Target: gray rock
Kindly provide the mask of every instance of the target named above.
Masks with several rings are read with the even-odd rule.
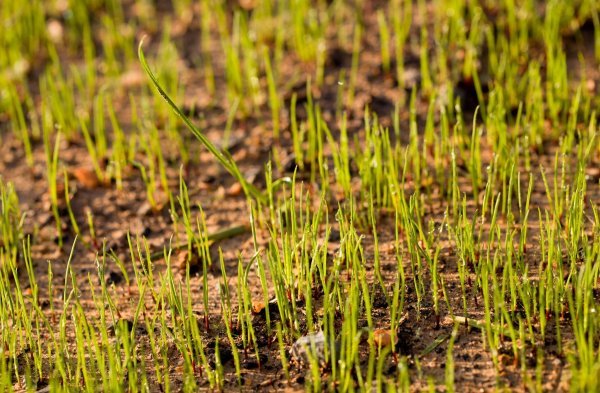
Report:
[[[292,346],[290,352],[292,360],[293,360],[300,365],[307,366],[310,364],[310,359],[317,359],[322,366],[326,363],[325,358],[325,352],[326,338],[322,330],[318,332],[306,335],[298,339]]]

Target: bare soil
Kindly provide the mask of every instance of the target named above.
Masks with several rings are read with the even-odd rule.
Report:
[[[137,169],[130,167],[121,192],[112,184],[87,187],[84,178],[72,177],[72,210],[85,235],[76,244],[72,267],[77,276],[82,303],[89,306],[90,319],[95,317],[88,277],[97,284],[97,258],[103,247],[114,252],[127,263],[129,275],[133,277],[126,232],[145,237],[151,250],[159,251],[171,242],[179,243],[184,237],[173,238],[175,231],[167,206],[156,212],[149,207],[143,181]],[[74,237],[66,210],[61,211],[65,225],[64,247],[58,247],[54,220],[49,207],[48,186],[45,176],[45,156],[41,140],[34,143],[35,167],[27,167],[22,146],[11,133],[4,132],[0,149],[0,173],[3,179],[14,183],[25,217],[25,232],[32,235],[32,254],[41,294],[50,316],[50,302],[54,303],[58,315],[67,260]],[[378,116],[382,124],[390,126],[396,102],[402,103],[400,112],[401,128],[407,130],[409,90],[400,90],[394,74],[383,73],[376,31],[375,2],[365,2],[364,18],[365,28],[354,105],[347,109],[350,137],[362,133],[364,109],[367,104]],[[212,232],[238,224],[247,224],[249,215],[244,196],[236,190],[235,181],[185,132],[182,137],[190,141],[192,161],[183,171],[193,205],[200,204],[206,213],[208,229]],[[434,340],[450,335],[453,323],[443,303],[438,316],[428,300],[423,302],[418,319],[416,297],[409,287],[399,345],[401,354],[409,356],[414,389],[426,388],[428,377],[442,385],[445,371],[447,339],[427,353],[426,349]],[[185,91],[184,108],[194,114],[194,120],[217,146],[221,143],[229,106],[223,90],[218,88],[216,97],[208,97],[204,91],[201,71],[196,66],[200,55],[193,49],[199,47],[198,10],[195,10],[191,25],[172,34],[182,59],[177,65]],[[520,365],[510,357],[510,342],[506,339],[506,362],[500,375],[484,347],[481,330],[460,327],[454,350],[456,386],[462,391],[489,391],[500,385],[512,390],[522,390],[524,377]],[[266,101],[259,112],[234,121],[232,133],[234,144],[231,151],[243,172],[253,178],[257,187],[264,184],[263,168],[269,158],[272,145],[270,111]],[[254,315],[260,347],[260,363],[251,352],[243,357],[243,390],[303,390],[306,371],[293,365],[291,384],[285,380],[280,364],[277,342],[267,335],[263,316]],[[193,269],[192,289],[198,320],[209,349],[217,340],[225,368],[228,390],[237,387],[232,356],[221,320],[218,293],[220,271],[216,263],[208,272],[210,297],[210,330],[204,330],[201,269]],[[333,41],[328,44],[324,86],[312,90],[327,119],[333,120],[340,72],[350,73],[351,49]],[[279,71],[279,80],[295,82],[279,88],[288,108],[292,92],[298,94],[298,117],[304,119],[306,75],[312,74],[311,68],[290,54]],[[216,243],[210,250],[216,258],[219,246],[223,251],[232,294],[236,289],[238,254],[247,259],[253,252],[252,236],[248,233]],[[549,337],[549,342],[539,343],[545,350],[543,388],[549,391],[568,390],[565,360]],[[378,234],[384,278],[391,288],[395,279],[395,268],[393,218],[382,212],[378,218],[382,232]],[[131,320],[136,305],[133,301],[137,288],[127,286],[123,276],[116,265],[109,263],[107,277],[123,321]],[[460,284],[456,273],[456,256],[450,241],[446,240],[440,256],[440,270],[444,276],[450,302],[456,311],[462,309]],[[122,101],[114,103],[125,129],[131,126],[128,93],[137,94],[148,83],[140,67],[132,67],[121,80]],[[61,142],[60,161],[70,171],[90,167],[91,163],[83,140]],[[544,153],[532,152],[535,183],[532,211],[548,205],[538,169],[540,163],[551,169],[556,147],[550,146]],[[583,31],[570,38],[569,62],[576,66],[578,53],[582,53],[590,64],[595,64],[590,32]],[[406,53],[406,87],[418,86],[420,82],[419,49],[411,44]],[[445,209],[438,185],[431,185],[432,205],[427,207],[426,223],[430,218],[440,224]],[[472,112],[477,104],[474,88],[467,81],[455,80],[455,88],[463,100],[465,111]],[[177,189],[181,159],[176,151],[167,147],[168,177],[173,190]],[[375,299],[373,315],[376,325],[385,328],[389,325],[389,307],[380,293]],[[292,152],[288,115],[286,108],[282,123],[283,137],[279,160],[289,163]],[[590,167],[588,190],[591,203],[600,203],[599,171],[600,161]],[[182,358],[173,345],[170,372],[175,388],[181,384]],[[536,248],[538,229],[533,225],[529,234],[531,244],[527,262],[536,267],[539,252]],[[135,37],[146,35],[148,57],[155,53],[161,32],[140,32]],[[471,318],[482,319],[481,296],[475,295],[468,298]],[[221,59],[215,58],[216,86],[225,86],[225,77]],[[427,98],[420,98],[417,106],[419,122],[423,125],[429,103]],[[52,262],[54,299],[48,298],[48,261]],[[163,2],[159,18],[176,18],[168,2]],[[86,215],[90,212],[94,218],[96,240],[89,236]],[[588,78],[599,85],[598,67],[588,67]],[[139,327],[136,335],[142,347],[148,345],[145,329]],[[365,248],[369,256],[373,255],[372,237],[366,231]],[[536,348],[532,346],[529,368],[535,370]],[[75,63],[83,61],[65,49],[65,57]],[[38,76],[34,69],[29,76],[34,92]],[[291,173],[289,166],[275,170],[277,176]],[[256,300],[261,294],[258,280],[253,276]],[[569,334],[569,320],[561,320],[564,334]],[[182,279],[186,271],[175,263],[176,274]],[[157,273],[165,269],[164,260],[156,260]],[[390,357],[386,370],[393,374],[395,365]],[[9,124],[0,117],[0,128],[7,130]],[[489,162],[492,152],[484,149],[484,160]],[[414,24],[412,34],[418,37],[419,26]],[[26,272],[21,271],[23,285],[27,285]],[[173,261],[185,259],[180,250]],[[367,346],[361,358],[366,362]],[[126,13],[134,13],[130,3]],[[332,253],[337,242],[331,241]],[[470,192],[465,182],[463,191]]]

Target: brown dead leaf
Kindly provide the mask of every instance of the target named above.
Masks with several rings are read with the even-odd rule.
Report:
[[[228,196],[238,196],[242,193],[243,189],[240,183],[238,182],[237,182],[233,184],[227,189],[226,194]]]
[[[375,345],[382,347],[386,347],[392,345],[392,331],[390,330],[382,329],[378,329],[373,332],[373,341]]]
[[[262,312],[265,308],[265,305],[263,301],[252,301],[252,311],[254,314],[258,314]]]
[[[94,170],[90,168],[86,167],[78,167],[72,171],[72,174],[78,182],[85,188],[91,189],[95,188],[99,186],[100,182]]]

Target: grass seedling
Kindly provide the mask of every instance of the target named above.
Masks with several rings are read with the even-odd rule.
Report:
[[[390,35],[385,16],[383,10],[381,10],[377,13],[377,17],[379,28],[379,33],[381,49],[381,58],[383,71],[387,74],[390,70],[390,56],[389,47]]]
[[[281,388],[285,378],[289,388],[319,391],[501,390],[510,387],[534,391],[546,389],[597,391],[599,364],[598,279],[600,275],[600,219],[598,215],[598,183],[597,63],[600,56],[598,7],[592,0],[483,4],[465,1],[313,2],[174,0],[171,8],[149,1],[98,0],[80,1],[0,1],[0,153],[0,391],[181,391]],[[68,169],[91,164],[100,186],[76,191]],[[74,244],[68,257],[61,252],[69,231],[80,239],[83,224],[90,228],[83,248]],[[492,362],[480,362],[481,376],[474,385],[472,371],[458,362],[466,353]],[[306,346],[306,361],[299,361],[296,343],[308,335],[319,335],[325,342]],[[218,267],[211,266],[217,241],[246,233],[252,240],[220,243]],[[144,31],[153,41],[137,48],[141,69],[135,62],[134,31]],[[246,198],[224,188],[223,172],[233,176]],[[152,229],[152,237],[126,232],[140,224]],[[225,225],[237,215],[249,216],[250,224]],[[376,340],[384,331],[393,346]],[[207,150],[214,162],[207,162],[198,149]],[[153,96],[139,78],[148,77]],[[200,144],[183,132],[186,127]]]
[[[221,151],[213,144],[206,137],[190,120],[187,116],[185,116],[160,85],[157,79],[150,69],[146,61],[142,48],[143,40],[139,47],[138,54],[144,70],[150,79],[153,85],[175,113],[181,118],[188,128],[194,135],[211,153],[223,167],[239,181],[246,193],[250,196],[262,201],[264,200],[263,194],[251,184],[246,181],[232,158]]]
[[[62,246],[63,239],[62,226],[62,222],[59,211],[58,167],[58,159],[60,143],[60,133],[56,133],[56,138],[54,142],[54,147],[52,150],[50,143],[50,130],[48,129],[49,125],[45,123],[44,130],[44,144],[46,156],[47,168],[47,174],[46,172],[50,196],[51,208],[56,224],[56,230],[59,246]]]

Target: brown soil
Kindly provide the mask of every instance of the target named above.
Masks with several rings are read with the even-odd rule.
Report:
[[[185,238],[172,239],[175,232],[167,206],[157,212],[149,208],[143,182],[138,171],[131,168],[120,192],[113,185],[86,184],[85,173],[71,180],[73,212],[85,236],[77,241],[72,267],[77,278],[83,304],[94,310],[87,275],[97,284],[97,256],[103,245],[127,262],[129,276],[134,277],[127,242],[127,233],[146,237],[151,250],[159,251],[171,241],[178,243]],[[49,208],[43,144],[38,140],[34,146],[35,167],[27,167],[21,143],[7,132],[0,147],[0,173],[5,181],[13,182],[20,198],[22,210],[26,215],[25,232],[32,235],[32,254],[43,300],[50,315],[50,301],[60,310],[66,263],[74,237],[65,210],[61,213],[66,224],[64,246],[58,248],[54,220]],[[416,317],[416,297],[409,287],[399,344],[403,355],[409,356],[414,389],[426,389],[428,377],[443,385],[446,357],[447,339],[427,354],[423,353],[431,342],[452,332],[453,324],[443,303],[438,318],[428,298],[421,304],[420,319]],[[184,176],[189,188],[192,205],[200,204],[206,213],[208,228],[211,232],[248,221],[248,209],[244,197],[235,190],[234,182],[188,134],[182,134],[190,142],[192,162],[184,168]],[[382,73],[376,33],[377,23],[372,3],[367,1],[364,12],[365,28],[355,102],[348,110],[348,122],[351,135],[362,132],[364,108],[367,104],[379,117],[382,124],[391,126],[395,102],[406,103],[410,93],[399,89],[394,75]],[[482,334],[479,330],[462,326],[454,347],[456,385],[461,391],[492,390],[498,386],[519,390],[524,386],[521,368],[510,357],[510,341],[505,342],[506,361],[499,375],[489,353],[483,350]],[[219,144],[226,124],[229,104],[221,88],[214,98],[204,94],[202,76],[197,67],[198,55],[192,48],[198,48],[197,12],[190,27],[172,37],[183,59],[178,65],[185,90],[184,107],[195,114],[194,120],[213,142]],[[263,169],[271,150],[270,112],[266,101],[258,113],[235,120],[232,132],[234,146],[231,150],[244,174],[255,174],[255,185],[263,186]],[[255,315],[260,350],[260,365],[252,354],[243,357],[243,390],[303,390],[305,370],[292,366],[292,383],[285,381],[280,364],[277,343],[267,336],[261,315]],[[221,274],[217,264],[209,270],[210,304],[210,331],[204,331],[201,272],[197,268],[191,286],[198,318],[209,349],[218,340],[229,390],[237,387],[233,362],[221,319],[217,290]],[[343,47],[332,40],[328,45],[324,87],[314,90],[315,99],[323,109],[326,119],[334,119],[339,74],[343,70],[348,74],[351,61],[351,47]],[[298,93],[298,117],[304,119],[305,81],[310,67],[290,55],[285,60],[278,79],[295,82],[280,90],[288,105],[293,92]],[[551,349],[556,343],[544,342],[543,390],[567,390],[566,358]],[[123,320],[132,319],[137,288],[129,288],[115,263],[108,262],[107,278],[112,285],[110,290]],[[224,253],[231,291],[236,294],[238,253],[247,259],[253,252],[252,236],[245,234],[217,243]],[[383,277],[389,285],[394,285],[396,264],[393,245],[393,218],[383,212],[378,219],[382,231],[379,235]],[[439,269],[444,274],[450,302],[455,310],[462,310],[460,285],[456,272],[456,259],[450,241],[444,240]],[[138,94],[148,81],[139,67],[133,67],[122,80],[122,102],[115,103],[119,118],[126,128],[130,125],[129,93]],[[71,170],[89,167],[90,161],[83,139],[60,143],[60,161]],[[419,49],[411,47],[406,54],[406,86],[419,85]],[[173,190],[177,189],[181,159],[175,149],[167,149],[168,175]],[[376,325],[382,328],[389,326],[389,309],[380,293],[376,298],[373,314]],[[432,191],[433,204],[429,206],[424,222],[432,219],[439,224],[443,214],[443,202],[434,184]],[[461,81],[455,81],[458,94],[464,97],[465,111],[472,111],[477,103],[473,88]],[[278,160],[288,162],[292,151],[287,110],[282,122],[284,140]],[[574,38],[575,44],[569,52],[569,62],[578,65],[577,54],[582,52],[590,64],[595,64],[593,50]],[[590,170],[588,189],[591,203],[600,203],[599,171]],[[173,346],[170,372],[175,387],[180,386],[182,357]],[[146,50],[150,60],[162,33],[138,31],[136,37],[147,35]],[[547,206],[544,185],[536,180],[532,210]],[[533,169],[543,162],[550,169],[554,158],[553,148],[544,153],[534,155]],[[55,299],[47,299],[47,261],[51,261],[54,277]],[[482,319],[480,299],[473,295],[469,300],[470,318]],[[424,123],[429,99],[421,98],[417,106],[420,123]],[[93,215],[97,239],[90,238],[86,218],[87,211]],[[224,70],[215,57],[217,87],[225,84]],[[159,18],[174,17],[168,4],[160,7]],[[368,257],[373,255],[372,236],[366,235],[365,246]],[[140,327],[137,336],[142,346],[148,345],[145,330]],[[408,109],[402,109],[400,114],[403,130],[408,122]],[[261,293],[257,278],[251,274],[257,300]],[[532,247],[528,255],[533,266],[539,251]],[[536,349],[531,347],[530,369],[535,369]],[[533,225],[528,236],[536,244],[538,231]],[[165,269],[164,260],[156,261],[157,273]],[[76,63],[81,60],[65,50],[65,56]],[[34,71],[30,77],[32,88],[38,84]],[[587,75],[599,84],[598,71]],[[395,366],[391,357],[387,369],[392,374]],[[183,278],[185,270],[176,268],[177,277]],[[565,334],[569,332],[569,321],[563,321]],[[21,271],[23,285],[27,285],[26,272]],[[413,35],[419,36],[418,26],[413,26]],[[185,256],[176,254],[174,260],[181,260]],[[210,250],[216,258],[217,247]],[[285,175],[285,167],[276,174]],[[470,192],[465,183],[463,191]],[[9,128],[5,121],[1,128]]]

